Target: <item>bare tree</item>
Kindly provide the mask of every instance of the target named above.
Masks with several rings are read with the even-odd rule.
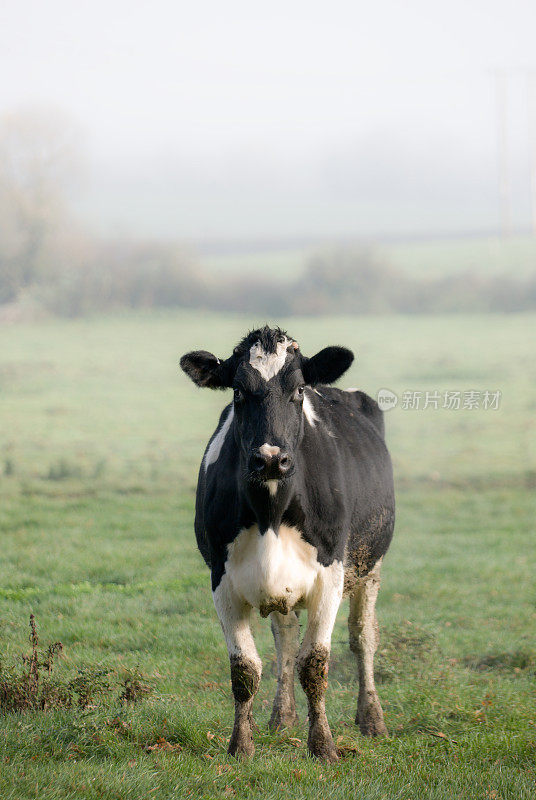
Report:
[[[30,285],[43,273],[55,269],[52,256],[54,240],[65,223],[67,212],[65,199],[67,190],[81,168],[80,136],[74,124],[58,112],[35,110],[21,110],[0,115],[0,302],[14,299],[21,288]]]

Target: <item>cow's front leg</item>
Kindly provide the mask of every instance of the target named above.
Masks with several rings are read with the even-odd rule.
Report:
[[[295,664],[299,645],[299,624],[296,612],[292,611],[285,615],[275,611],[270,614],[272,632],[276,646],[278,674],[277,683],[277,689],[273,705],[269,726],[271,730],[276,730],[282,727],[291,727],[297,723],[298,719],[295,706],[294,683]]]
[[[327,761],[337,761],[338,757],[327,719],[325,707],[325,693],[327,686],[327,680],[332,631],[342,596],[344,572],[341,562],[336,562],[322,569],[317,579],[314,591],[308,601],[308,624],[297,662],[299,678],[307,698],[309,719],[308,748],[312,755]]]
[[[250,626],[251,607],[240,599],[233,590],[227,576],[225,574],[213,594],[214,602],[226,641],[230,660],[231,680],[235,706],[235,714],[234,725],[228,750],[229,754],[238,756],[249,757],[254,753],[251,710],[254,697],[258,689],[262,670],[262,663],[257,653]]]

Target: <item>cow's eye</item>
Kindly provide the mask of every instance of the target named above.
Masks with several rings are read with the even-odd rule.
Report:
[[[293,395],[293,399],[295,400],[299,400],[303,399],[304,394],[304,390],[305,386],[301,385],[296,388],[296,389]]]
[[[240,403],[244,398],[244,396],[241,390],[239,389],[234,389],[234,400],[236,403]]]

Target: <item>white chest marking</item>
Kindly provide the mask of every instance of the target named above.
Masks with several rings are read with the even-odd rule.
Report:
[[[250,605],[261,609],[274,603],[274,608],[284,607],[289,610],[299,603],[307,606],[307,601],[313,592],[319,574],[328,568],[322,566],[317,559],[317,549],[303,540],[298,530],[292,527],[283,525],[279,529],[277,536],[270,528],[264,535],[260,534],[258,526],[254,524],[251,528],[242,530],[236,538],[228,547],[228,556],[225,566],[225,570],[236,594]]]
[[[266,485],[271,496],[275,496],[277,492],[278,485],[278,481],[274,479],[270,479],[266,481]]]
[[[210,444],[204,459],[204,469],[207,470],[209,465],[217,461],[219,457],[222,447],[234,417],[234,407],[232,406],[222,426]]]
[[[276,343],[276,353],[266,353],[259,341],[250,348],[250,365],[257,370],[266,381],[276,376],[283,366],[287,355],[287,349],[292,341],[285,338],[283,342]]]

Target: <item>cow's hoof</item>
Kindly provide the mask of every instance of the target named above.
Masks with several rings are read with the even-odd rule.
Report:
[[[309,743],[308,748],[310,755],[322,761],[333,763],[337,762],[339,759],[333,740],[332,739],[321,742],[316,742],[313,744]]]
[[[334,763],[339,760],[339,758],[328,726],[321,723],[313,723],[309,730],[308,743],[308,750],[311,755],[323,761]]]
[[[295,726],[299,723],[299,718],[295,711],[287,712],[282,712],[278,709],[273,709],[269,723],[269,729],[273,732],[286,728],[291,728]]]
[[[254,754],[255,750],[251,730],[233,730],[228,749],[228,754],[238,758],[247,759],[251,758]]]
[[[388,736],[388,731],[384,722],[383,713],[379,700],[377,704],[371,704],[363,708],[358,708],[357,716],[355,721],[359,728],[362,735],[371,737]]]

